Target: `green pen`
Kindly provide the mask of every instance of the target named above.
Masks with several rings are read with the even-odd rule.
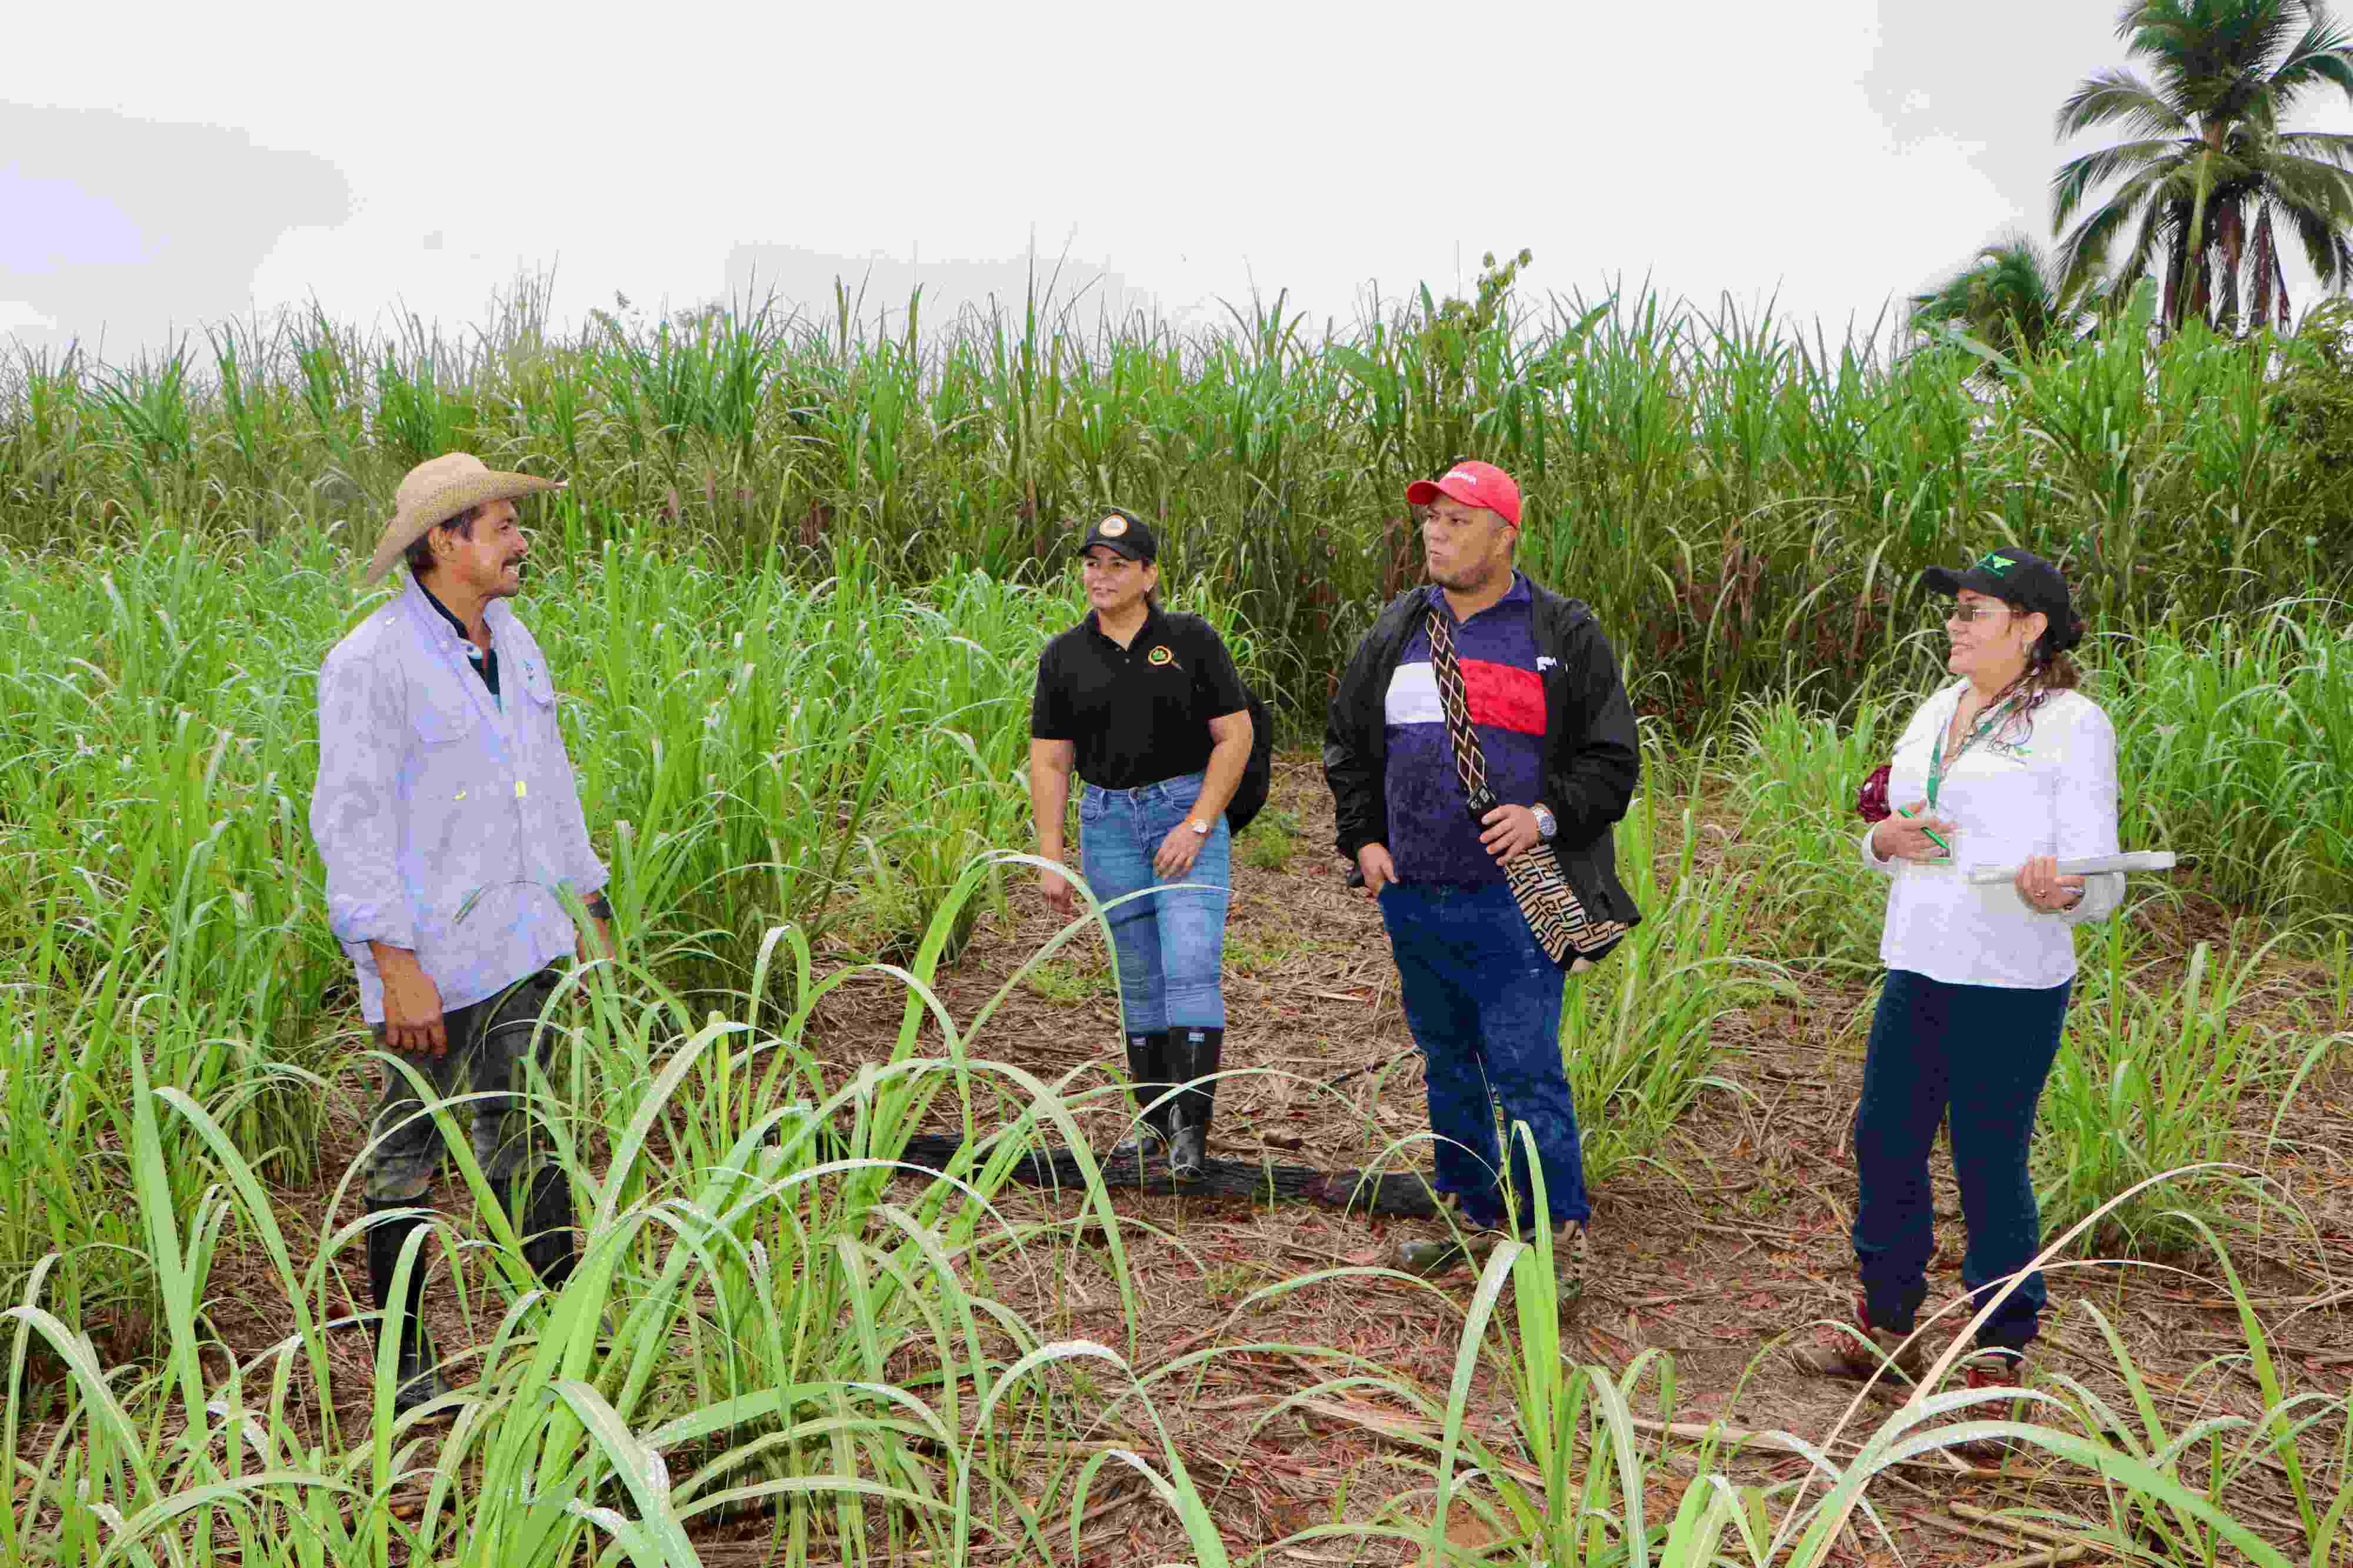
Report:
[[[1923,832],[1948,858],[1952,853],[1949,844],[1936,833],[1924,827]],[[1897,814],[1908,819],[1914,818],[1914,813],[1907,808],[1897,807]]]

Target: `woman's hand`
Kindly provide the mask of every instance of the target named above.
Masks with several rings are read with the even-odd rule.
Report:
[[[2056,857],[2040,856],[2029,858],[2017,872],[2013,884],[2021,898],[2031,908],[2045,913],[2063,912],[2079,901],[2086,881],[2083,876],[2060,876],[2056,871]]]
[[[1163,879],[1177,879],[1190,872],[1208,836],[1196,833],[1188,824],[1180,822],[1162,841],[1155,852],[1154,859],[1155,871]]]
[[[1915,802],[1908,808],[1909,815],[1892,815],[1875,824],[1871,839],[1873,854],[1881,860],[1895,858],[1922,863],[1948,860],[1947,851],[1928,836],[1932,833],[1942,835],[1950,834],[1957,825],[1949,819],[1923,815],[1926,808],[1926,801]]]
[[[1050,908],[1063,918],[1070,918],[1075,910],[1075,889],[1066,878],[1055,870],[1040,870],[1039,889]]]

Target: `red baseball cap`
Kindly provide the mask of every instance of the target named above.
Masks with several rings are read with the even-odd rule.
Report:
[[[1493,510],[1514,526],[1521,521],[1521,497],[1515,482],[1502,469],[1483,461],[1465,460],[1457,464],[1437,481],[1425,480],[1409,483],[1405,499],[1409,505],[1428,505],[1443,494],[1467,505]]]

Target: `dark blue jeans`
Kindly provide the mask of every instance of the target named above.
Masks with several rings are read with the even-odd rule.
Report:
[[[1507,885],[1389,884],[1378,898],[1398,964],[1406,1018],[1425,1060],[1430,1121],[1436,1141],[1434,1187],[1458,1197],[1466,1221],[1500,1226],[1504,1214],[1493,1103],[1500,1100],[1506,1127],[1524,1121],[1534,1136],[1552,1224],[1584,1224],[1589,1216],[1575,1108],[1564,1068],[1559,1037],[1566,974],[1539,948]],[[1534,1215],[1525,1142],[1513,1139],[1510,1177],[1522,1226]]]
[[[1929,1158],[1939,1124],[1949,1115],[1951,1149],[1968,1235],[1962,1282],[1981,1307],[2008,1278],[2027,1267],[2041,1247],[2039,1215],[2027,1165],[2038,1100],[2059,1047],[2072,983],[2040,990],[1947,984],[1906,970],[1889,971],[1870,1032],[1862,1090],[1852,1130],[1861,1191],[1852,1237],[1872,1324],[1908,1334],[1927,1292],[1926,1269],[1935,1247]],[[1977,1342],[1986,1348],[2021,1349],[2035,1337],[2047,1293],[2039,1269],[2023,1280],[1980,1329]]]

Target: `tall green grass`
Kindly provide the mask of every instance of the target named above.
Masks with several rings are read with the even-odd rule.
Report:
[[[430,1244],[405,1256],[465,1306],[468,1335],[442,1347],[457,1393],[438,1429],[426,1414],[393,1419],[384,1357],[334,1353],[369,1332],[367,1304],[348,1302],[329,1265],[356,1245],[357,1228],[329,1217],[315,1234],[290,1234],[267,1174],[192,1094],[153,1079],[136,1053],[121,1096],[132,1224],[159,1272],[164,1355],[149,1369],[108,1365],[52,1298],[54,1256],[19,1280],[0,1322],[11,1362],[4,1411],[12,1497],[0,1520],[0,1556],[12,1563],[554,1563],[608,1550],[640,1564],[698,1562],[689,1533],[747,1510],[770,1517],[776,1562],[964,1562],[975,1552],[1062,1562],[1094,1468],[1059,1439],[1088,1417],[1064,1364],[1121,1361],[1120,1349],[1050,1332],[968,1286],[972,1256],[988,1250],[1002,1271],[1055,1278],[1057,1240],[1008,1224],[988,1200],[1007,1160],[1035,1134],[1083,1148],[1064,1100],[1018,1068],[979,1062],[950,1021],[944,1058],[913,1050],[926,1016],[946,1021],[928,986],[961,904],[994,873],[985,858],[967,867],[906,971],[905,1027],[890,1059],[837,1077],[807,1049],[810,1011],[859,968],[819,973],[797,929],[772,930],[732,1016],[697,1009],[632,970],[586,970],[558,1000],[560,1095],[533,1097],[546,1140],[578,1186],[582,1267],[558,1295],[538,1287],[463,1136],[449,1142],[478,1217],[450,1193]],[[209,1327],[221,1237],[233,1226],[249,1237],[269,1266],[261,1308],[284,1321],[287,1337],[243,1356],[224,1352]],[[1000,1150],[975,1135],[958,1163],[916,1188],[892,1189],[895,1158],[927,1108],[962,1103],[966,1133],[1004,1132]],[[1214,1553],[1215,1537],[1173,1447],[1148,1442],[1126,1457]],[[1098,1182],[1092,1191],[1134,1353],[1136,1304],[1114,1213]],[[764,1005],[769,964],[794,972],[793,1006]],[[194,1203],[174,1187],[175,1159],[209,1178]],[[1020,1111],[976,1126],[974,1104]]]
[[[1777,995],[1795,1001],[1801,994],[1792,973],[1752,942],[1762,883],[1733,867],[1700,857],[1702,795],[1694,787],[1677,788],[1677,773],[1652,745],[1646,760],[1646,786],[1615,832],[1622,880],[1645,917],[1606,963],[1569,984],[1563,1016],[1562,1048],[1577,1112],[1587,1178],[1596,1188],[1609,1183],[1621,1167],[1637,1163],[1672,1163],[1677,1129],[1691,1106],[1705,1092],[1738,1093],[1734,1082],[1718,1073],[1724,1024],[1741,1009]],[[1672,858],[1662,853],[1670,842],[1680,846]]]
[[[401,471],[421,453],[454,445],[570,481],[554,510],[575,548],[702,541],[731,572],[779,562],[813,579],[849,543],[902,584],[962,568],[1029,579],[1067,547],[1074,521],[1113,500],[1162,520],[1170,566],[1236,606],[1288,667],[1277,671],[1303,724],[1371,604],[1419,574],[1402,487],[1473,452],[1511,467],[1528,489],[1525,565],[1597,604],[1660,708],[1683,723],[1801,673],[1821,670],[1832,698],[1910,629],[1905,588],[1918,567],[2014,540],[2063,559],[2102,628],[2130,631],[2175,613],[2244,609],[2343,582],[2353,556],[2324,468],[2301,460],[2294,422],[2279,416],[2274,347],[2183,332],[2153,350],[2128,330],[2015,368],[1991,394],[1958,350],[1888,356],[1871,334],[1837,341],[1767,314],[1698,308],[1639,290],[1534,300],[1509,267],[1488,277],[1475,309],[1422,292],[1377,303],[1355,324],[1312,323],[1277,294],[1198,330],[1148,318],[1093,321],[1042,287],[1020,300],[940,321],[910,300],[902,330],[866,321],[847,294],[807,310],[747,297],[664,320],[623,308],[567,330],[551,321],[543,282],[527,282],[468,332],[406,320],[375,332],[308,313],[229,324],[129,363],[20,350],[0,368],[0,534],[24,544],[171,525],[255,533],[332,528],[364,551]]]

